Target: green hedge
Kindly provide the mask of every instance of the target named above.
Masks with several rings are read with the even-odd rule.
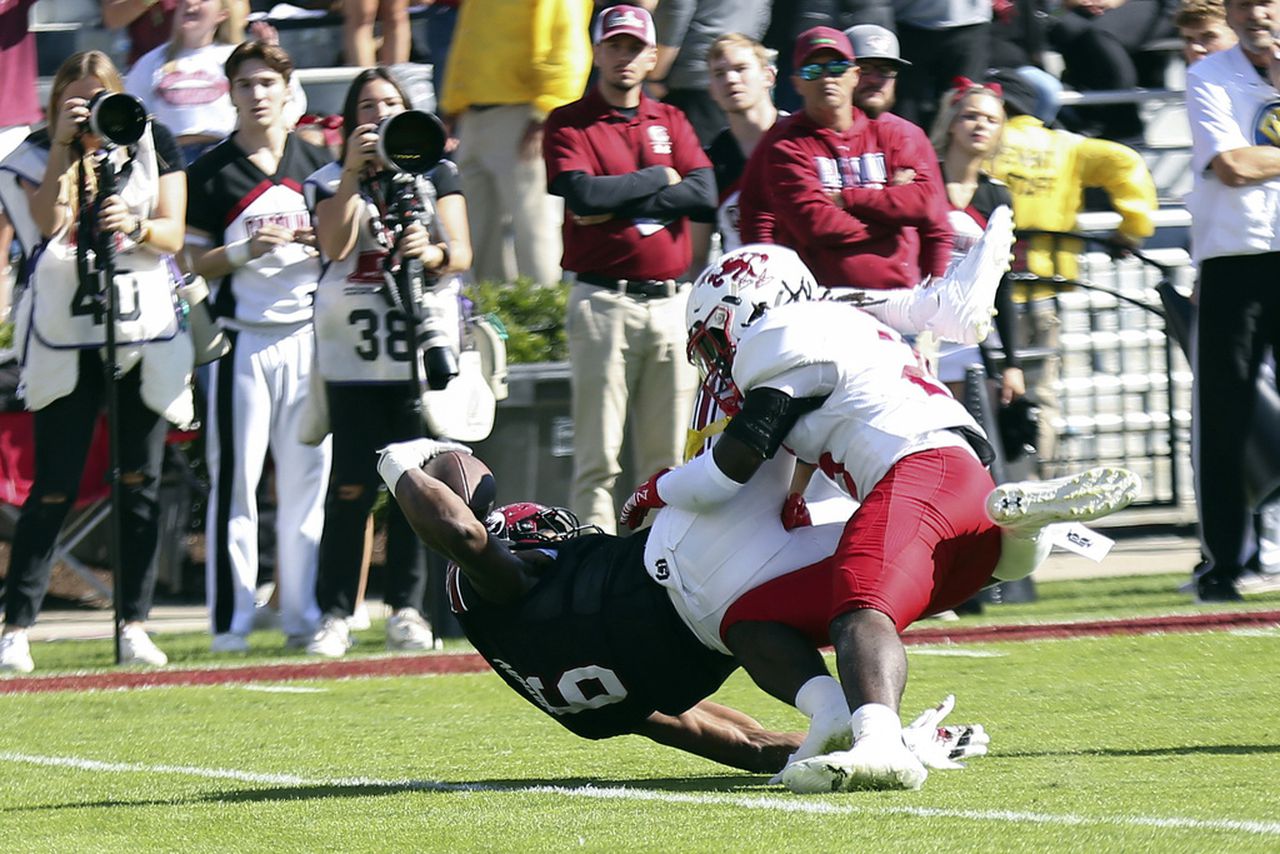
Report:
[[[569,285],[562,283],[549,286],[538,285],[527,279],[521,279],[512,284],[484,283],[468,287],[466,295],[474,301],[476,314],[496,314],[506,329],[508,336],[506,342],[508,363],[563,361],[569,358],[564,324]]]

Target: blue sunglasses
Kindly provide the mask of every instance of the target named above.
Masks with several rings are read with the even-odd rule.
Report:
[[[814,63],[801,66],[797,73],[803,80],[812,81],[824,75],[828,77],[842,77],[855,63],[845,60],[832,60],[825,63]]]

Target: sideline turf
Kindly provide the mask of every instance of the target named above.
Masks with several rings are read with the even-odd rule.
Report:
[[[437,851],[1274,851],[1280,848],[1280,798],[1274,778],[1280,739],[1271,697],[1280,677],[1279,634],[1275,630],[974,645],[948,651],[996,653],[998,658],[961,658],[911,654],[912,679],[903,708],[911,714],[952,690],[960,697],[955,721],[981,720],[993,734],[993,753],[962,771],[935,772],[921,792],[796,797],[752,777],[631,737],[596,743],[575,739],[514,695],[493,675],[305,682],[320,693],[269,694],[231,686],[0,697],[0,753],[293,775],[298,782],[207,779],[190,772],[108,772],[42,767],[0,758],[0,850]],[[779,728],[799,728],[800,715],[763,697],[739,674],[717,697]],[[673,802],[526,791],[541,786],[627,788],[711,802]],[[506,788],[514,791],[430,792],[384,784],[405,779]],[[1174,818],[1208,822],[1255,822],[1253,828],[1160,827],[1134,821]],[[831,814],[787,813],[778,805],[837,810]],[[331,782],[350,777],[368,778],[364,784]]]

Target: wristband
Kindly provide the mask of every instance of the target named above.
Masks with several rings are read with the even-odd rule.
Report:
[[[233,268],[241,268],[248,264],[252,259],[252,255],[250,243],[250,239],[244,239],[225,245],[224,250],[225,256],[229,265]]]

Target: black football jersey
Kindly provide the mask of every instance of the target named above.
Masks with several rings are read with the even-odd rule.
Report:
[[[484,602],[455,568],[449,586],[454,608],[469,640],[511,687],[575,734],[595,740],[631,732],[654,711],[677,715],[715,692],[737,665],[733,659],[702,646],[676,613],[666,590],[651,580],[642,562],[647,531],[627,538],[592,534],[552,546],[553,562],[526,596],[513,605],[497,606]]]

